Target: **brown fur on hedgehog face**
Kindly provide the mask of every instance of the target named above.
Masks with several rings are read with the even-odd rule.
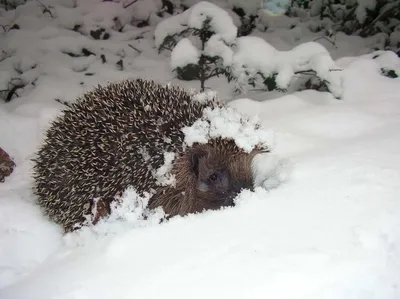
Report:
[[[201,212],[204,210],[215,210],[225,206],[234,206],[234,199],[242,189],[253,189],[252,162],[254,156],[261,151],[256,149],[249,153],[242,151],[235,145],[233,141],[229,141],[220,139],[210,144],[201,145],[197,145],[189,149],[174,162],[174,166],[172,172],[175,176],[176,180],[176,186],[161,188],[151,199],[149,203],[149,208],[155,208],[161,206],[166,214],[170,217],[177,215],[185,215],[191,213]]]

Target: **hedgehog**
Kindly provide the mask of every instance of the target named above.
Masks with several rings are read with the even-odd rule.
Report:
[[[182,216],[207,210],[214,210],[235,205],[234,198],[244,189],[253,189],[252,161],[256,154],[269,151],[267,146],[256,146],[250,151],[246,151],[236,145],[234,139],[220,136],[211,138],[206,142],[194,142],[189,146],[185,141],[184,128],[189,127],[202,117],[205,109],[212,109],[225,106],[215,97],[199,100],[195,98],[194,94],[180,87],[169,84],[162,85],[151,80],[137,79],[127,79],[103,86],[99,85],[81,96],[52,121],[37,152],[33,166],[34,192],[38,202],[50,220],[60,225],[66,233],[76,230],[87,224],[88,217],[93,225],[111,213],[111,206],[123,193],[129,187],[134,187],[139,194],[152,191],[152,195],[148,203],[148,209],[162,208],[168,218],[178,215]],[[166,162],[166,152],[174,153],[170,172],[174,178],[174,183],[161,185],[155,174]]]
[[[16,166],[14,161],[11,158],[7,152],[5,152],[0,146],[0,183],[4,182],[6,177],[11,175],[11,174]]]

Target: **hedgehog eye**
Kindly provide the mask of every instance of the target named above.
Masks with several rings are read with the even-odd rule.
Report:
[[[218,175],[215,171],[215,173],[212,173],[209,177],[209,181],[212,182],[216,181],[218,177]]]

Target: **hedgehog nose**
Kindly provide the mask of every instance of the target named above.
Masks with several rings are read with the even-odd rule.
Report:
[[[240,193],[243,189],[248,189],[252,190],[253,188],[253,186],[251,182],[244,181],[241,181],[237,182],[234,186],[234,190],[236,193]]]
[[[234,200],[234,196],[233,196],[231,197],[230,197],[224,200],[223,204],[226,206],[233,206],[235,205]]]

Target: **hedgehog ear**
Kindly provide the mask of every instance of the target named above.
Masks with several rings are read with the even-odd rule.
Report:
[[[206,155],[207,154],[203,151],[199,149],[194,149],[190,151],[189,156],[189,164],[191,172],[193,172],[196,176],[197,178],[199,175],[199,169],[200,159]]]

